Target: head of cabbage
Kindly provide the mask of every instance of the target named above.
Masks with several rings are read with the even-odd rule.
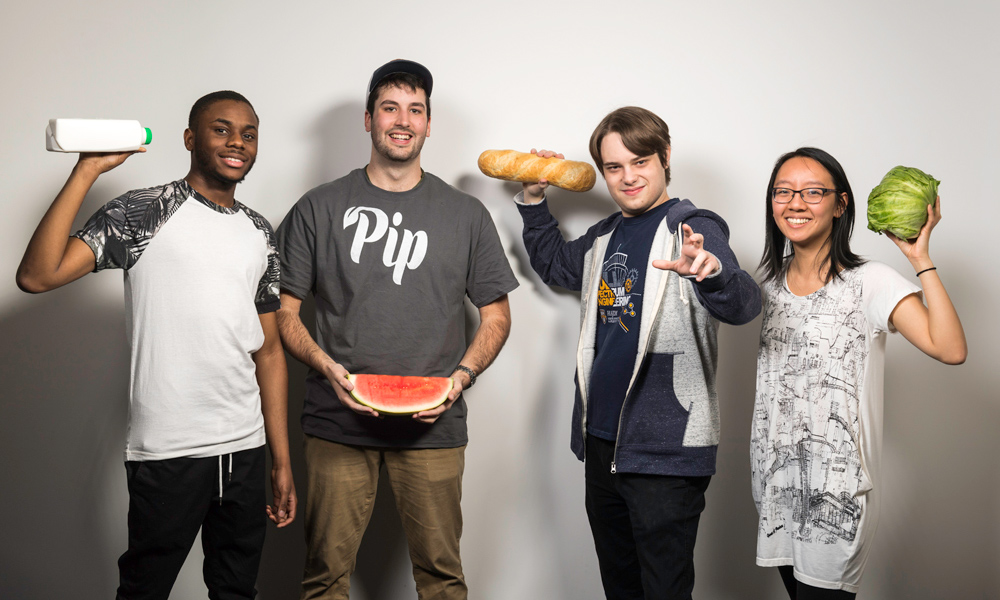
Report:
[[[897,166],[889,171],[869,195],[867,212],[869,229],[878,233],[887,231],[904,240],[916,238],[927,219],[927,207],[935,202],[940,181],[916,168]]]

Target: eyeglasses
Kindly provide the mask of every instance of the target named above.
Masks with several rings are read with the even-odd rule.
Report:
[[[819,204],[825,196],[830,193],[836,193],[838,190],[823,188],[807,188],[800,190],[795,190],[787,188],[771,188],[771,197],[774,202],[780,204],[786,204],[792,201],[795,194],[799,194],[804,202],[808,204]]]

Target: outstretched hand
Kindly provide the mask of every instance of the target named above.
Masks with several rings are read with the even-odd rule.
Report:
[[[711,275],[720,268],[720,263],[714,255],[703,248],[704,238],[702,234],[694,233],[690,225],[682,224],[684,239],[679,258],[672,261],[660,259],[652,261],[652,266],[659,269],[673,271],[682,276],[695,276],[696,281],[701,281],[706,277]]]
[[[544,191],[549,185],[548,181],[544,178],[535,183],[523,183],[524,195],[524,202],[527,204],[535,204],[540,202],[544,197]],[[565,158],[563,154],[548,150],[537,150],[532,148],[530,152],[542,158],[556,158],[563,159]]]
[[[936,197],[934,205],[927,205],[928,218],[914,241],[903,240],[891,233],[886,232],[887,237],[897,245],[916,270],[920,270],[933,266],[929,256],[929,243],[930,233],[941,219],[940,198]]]

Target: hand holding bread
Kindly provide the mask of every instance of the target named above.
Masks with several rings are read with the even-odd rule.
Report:
[[[546,179],[548,183],[567,190],[581,192],[590,190],[596,182],[596,171],[587,163],[553,157],[545,158],[532,153],[525,153],[512,150],[487,150],[480,155],[478,162],[480,170],[488,176],[499,179],[527,183],[535,183]]]

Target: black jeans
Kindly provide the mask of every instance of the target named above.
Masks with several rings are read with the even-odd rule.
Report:
[[[704,495],[710,481],[710,476],[696,477],[610,473],[615,443],[589,436],[586,441],[586,506],[597,552],[605,594],[608,600],[689,600],[694,586],[693,555],[699,520],[705,505]]]
[[[794,571],[792,566],[779,566],[778,570],[790,599],[793,600],[855,600],[856,594],[842,590],[836,590],[819,588],[800,582],[794,578]]]
[[[204,553],[203,575],[212,600],[253,599],[256,594],[255,586],[266,529],[265,450],[261,447],[222,456],[221,471],[219,457],[201,458],[182,458],[154,461],[129,461],[125,463],[130,497],[128,519],[128,549],[119,560],[120,583],[117,600],[166,600],[200,528]],[[220,473],[222,477],[222,492],[220,500]]]

